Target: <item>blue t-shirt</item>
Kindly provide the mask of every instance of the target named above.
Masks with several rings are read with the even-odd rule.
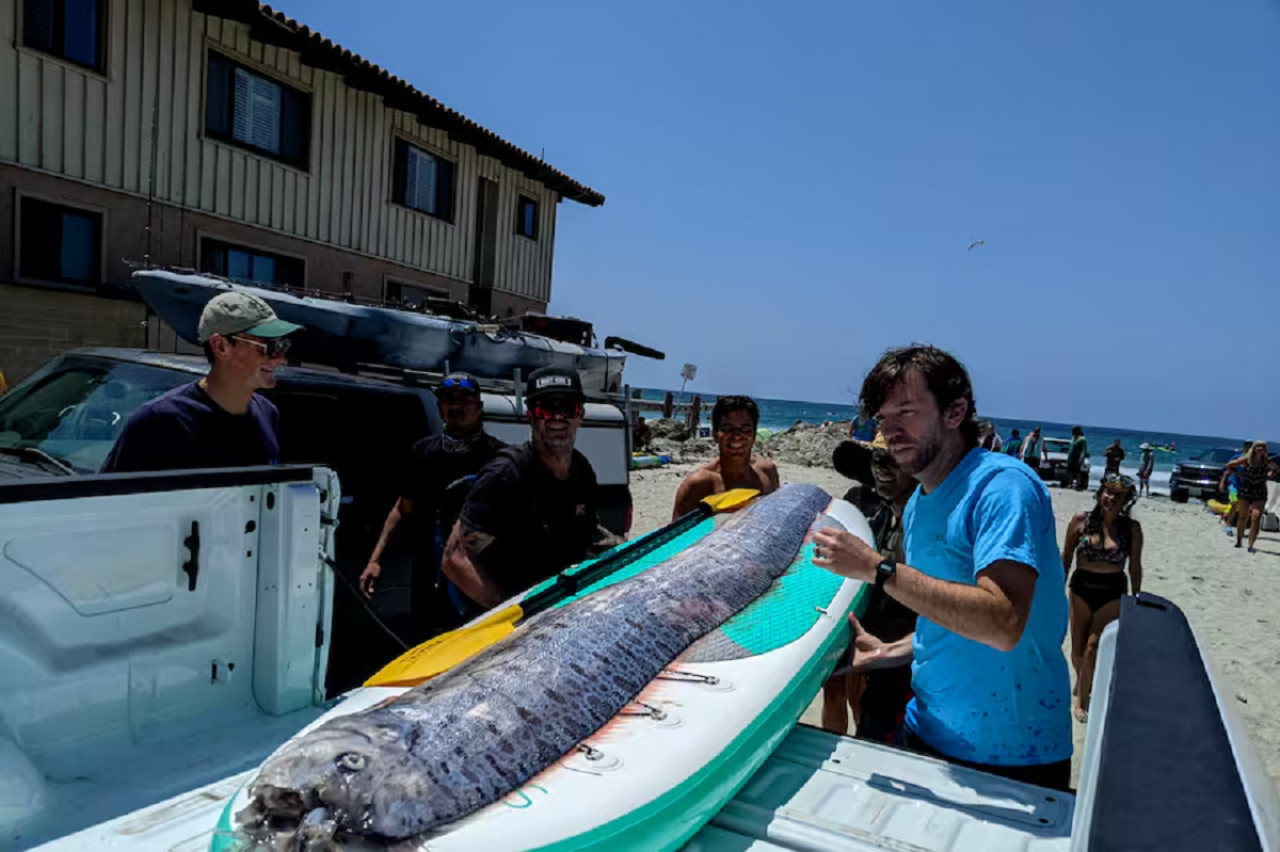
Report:
[[[975,763],[1008,766],[1046,764],[1070,758],[1072,750],[1068,669],[1062,649],[1068,617],[1063,568],[1057,544],[1051,501],[1047,489],[1033,471],[1009,456],[978,449],[971,450],[930,495],[917,488],[903,512],[905,563],[937,579],[974,585],[978,573],[999,560],[1013,560],[1033,567],[1039,574],[1024,634],[1011,652],[1004,652],[951,632],[920,615],[915,633],[912,686],[915,696],[907,708],[906,725],[930,746],[946,756]]]

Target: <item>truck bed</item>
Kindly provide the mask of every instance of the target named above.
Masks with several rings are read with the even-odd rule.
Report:
[[[1069,849],[1075,797],[953,766],[936,760],[798,725],[773,755],[726,806],[684,847],[690,852],[758,852],[785,850],[928,852],[951,850],[1042,852]],[[226,801],[252,773],[244,772],[37,848],[43,852],[69,852],[86,849],[172,850],[178,852],[208,849],[213,830]]]

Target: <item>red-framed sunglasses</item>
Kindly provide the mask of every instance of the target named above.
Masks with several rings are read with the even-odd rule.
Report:
[[[535,418],[548,421],[559,418],[568,420],[582,418],[584,411],[582,404],[574,400],[546,400],[532,403],[531,411]]]

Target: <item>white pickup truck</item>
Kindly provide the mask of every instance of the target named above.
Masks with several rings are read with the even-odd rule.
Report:
[[[339,483],[325,467],[295,467],[49,478],[0,485],[0,849],[206,850],[225,802],[272,749],[323,712],[333,575],[326,560],[333,555]],[[798,727],[725,807],[688,842],[689,850],[963,850],[1280,849],[1280,806],[1241,729],[1210,676],[1194,636],[1176,606],[1146,595],[1125,599],[1121,620],[1105,634],[1080,788],[1074,796],[1001,779],[894,749]]]

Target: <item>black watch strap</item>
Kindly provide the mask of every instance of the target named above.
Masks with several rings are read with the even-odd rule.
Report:
[[[878,564],[876,572],[875,587],[878,589],[883,589],[888,580],[896,574],[897,563],[888,559],[884,559]]]

